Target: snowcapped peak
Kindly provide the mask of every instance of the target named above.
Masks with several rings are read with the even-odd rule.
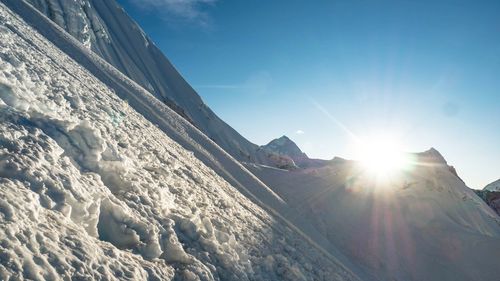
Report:
[[[285,135],[284,135],[280,137],[272,140],[267,144],[264,146],[277,145],[283,145],[292,143],[295,144],[292,140]]]
[[[292,141],[285,135],[284,135],[279,138],[275,140],[281,140]]]
[[[302,157],[306,156],[295,143],[291,139],[284,135],[279,138],[273,140],[267,144],[263,146],[264,149],[283,155],[287,155],[291,157],[295,157],[298,156]]]
[[[326,160],[316,159],[311,159],[299,148],[295,142],[285,135],[282,136],[271,141],[267,144],[260,147],[261,150],[269,152],[273,155],[277,155],[283,158],[287,158],[292,159],[295,166],[302,168],[319,167],[327,164],[331,161]]]
[[[500,191],[500,179],[497,180],[485,186],[483,190],[494,191]]]
[[[421,164],[429,165],[434,166],[443,166],[447,167],[450,172],[454,175],[461,181],[464,182],[458,174],[454,166],[448,165],[447,161],[445,159],[440,152],[436,149],[432,147],[428,150],[420,153],[416,153],[415,155],[416,157],[415,161]]]
[[[295,144],[292,140],[285,135],[284,135],[280,137],[272,140],[273,141],[269,142],[269,144],[272,143],[278,143],[282,144],[291,143]]]
[[[445,159],[439,151],[433,147],[432,146],[429,150],[419,153],[416,154],[418,161],[421,162],[427,163],[442,164],[447,165],[447,161]]]

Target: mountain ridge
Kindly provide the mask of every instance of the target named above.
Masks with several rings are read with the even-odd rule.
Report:
[[[191,123],[226,151],[239,161],[251,162],[273,166],[292,165],[287,159],[273,153],[263,153],[259,146],[249,141],[221,119],[207,106],[196,92],[187,82],[162,52],[137,24],[115,0],[102,1],[98,0],[64,1],[54,0],[26,0],[32,5],[92,51],[144,88]],[[131,27],[124,31],[123,27]]]

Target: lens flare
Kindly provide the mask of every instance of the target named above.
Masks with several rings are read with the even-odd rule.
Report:
[[[408,168],[410,164],[408,157],[408,154],[403,152],[403,146],[397,140],[397,139],[386,136],[377,137],[360,140],[357,151],[357,159],[365,171],[378,178],[379,179],[386,179],[393,176],[399,172]]]

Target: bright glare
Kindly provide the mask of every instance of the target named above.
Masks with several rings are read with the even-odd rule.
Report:
[[[364,140],[359,143],[358,154],[358,159],[366,171],[378,178],[387,178],[399,171],[407,168],[409,163],[407,158],[407,154],[403,152],[403,147],[395,138],[387,137],[377,137]]]

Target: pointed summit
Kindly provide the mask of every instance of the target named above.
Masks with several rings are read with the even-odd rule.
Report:
[[[285,135],[280,137],[273,140],[265,145],[261,146],[261,149],[276,155],[293,160],[294,165],[301,168],[316,167],[322,166],[329,162],[328,160],[313,159],[309,158],[297,145],[295,142]]]
[[[447,161],[446,160],[438,150],[433,147],[432,146],[429,150],[419,153],[415,154],[416,156],[416,162],[423,164],[432,165],[440,165],[448,167],[448,170],[463,182],[462,178],[459,176],[454,166],[448,165]]]
[[[307,158],[307,155],[301,151],[299,147],[289,138],[284,135],[279,138],[273,140],[267,144],[262,147],[262,148],[280,155],[286,155],[292,158],[293,159],[298,157],[303,158]]]
[[[433,147],[432,146],[429,150],[419,153],[416,154],[417,157],[419,162],[426,163],[442,164],[447,165],[447,161],[445,159],[439,151]]]

